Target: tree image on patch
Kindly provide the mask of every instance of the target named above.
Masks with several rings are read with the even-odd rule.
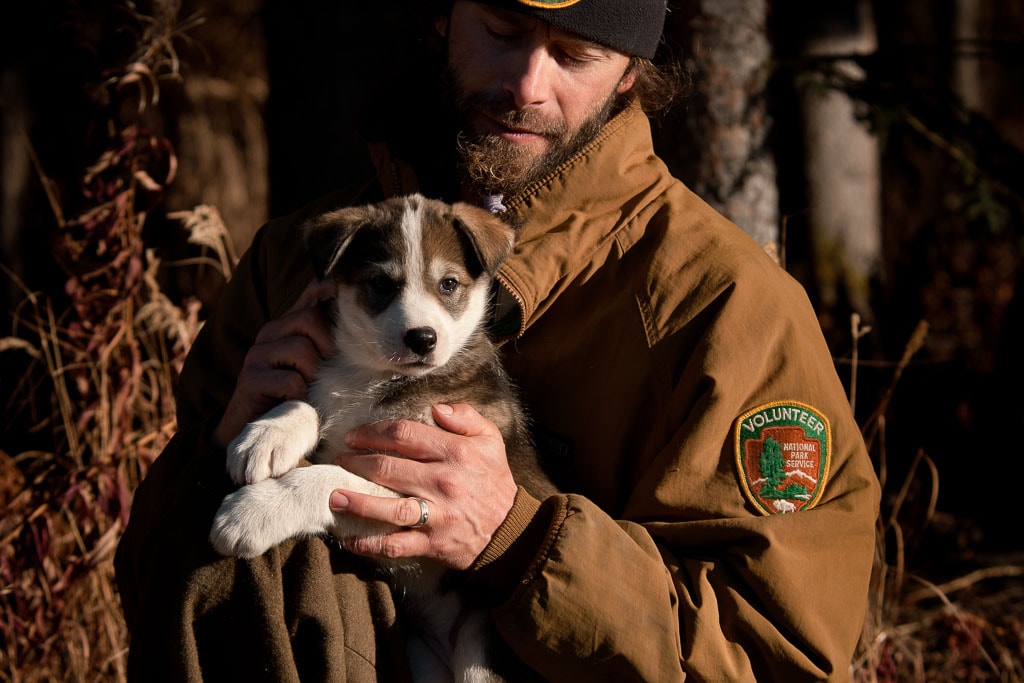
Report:
[[[811,497],[805,486],[797,484],[789,484],[784,491],[778,489],[786,477],[781,443],[768,436],[764,441],[760,457],[760,465],[761,473],[765,481],[759,493],[763,498],[780,499],[797,499],[806,500]]]
[[[809,406],[797,403],[777,403],[761,406],[742,415],[736,422],[736,454],[737,468],[745,494],[761,514],[768,515],[801,511],[814,506],[821,494],[827,477],[830,460],[830,432],[828,422],[822,414]]]

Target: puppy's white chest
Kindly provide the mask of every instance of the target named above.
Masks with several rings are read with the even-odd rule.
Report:
[[[347,450],[344,441],[345,434],[355,427],[387,419],[408,419],[433,423],[429,408],[421,415],[412,415],[406,409],[398,413],[390,410],[385,398],[390,380],[376,380],[359,385],[356,379],[347,376],[343,384],[336,375],[333,380],[329,375],[313,384],[310,391],[310,403],[316,408],[321,420],[320,433],[320,446],[310,459],[316,462],[329,462],[340,453]],[[361,386],[360,390],[352,390],[351,386]]]

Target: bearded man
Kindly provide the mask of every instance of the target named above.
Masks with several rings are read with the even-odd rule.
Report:
[[[118,581],[132,639],[128,668],[132,680],[412,681],[400,605],[364,557],[426,557],[443,563],[484,607],[528,678],[555,681],[846,681],[865,613],[879,495],[878,481],[804,289],[746,235],[689,191],[654,153],[648,118],[673,96],[674,71],[653,65],[667,9],[664,0],[453,0],[432,23],[444,49],[436,123],[411,125],[407,112],[380,106],[365,129],[376,174],[262,228],[239,264],[221,303],[196,340],[180,380],[177,433],[142,482],[117,557]],[[346,542],[343,548],[317,537],[289,541],[252,560],[219,557],[206,542],[211,519],[231,483],[225,474],[225,448],[246,424],[284,399],[302,398],[331,342],[310,261],[295,230],[300,221],[320,211],[414,192],[484,205],[517,227],[516,250],[498,271],[491,332],[527,404],[538,448],[564,492],[539,501],[514,481],[494,426],[465,404],[435,411],[439,427],[398,420],[365,425],[350,432],[345,445],[371,455],[342,456],[337,463],[410,498],[380,498],[338,489],[323,503],[337,514],[387,522],[398,529],[380,540]]]

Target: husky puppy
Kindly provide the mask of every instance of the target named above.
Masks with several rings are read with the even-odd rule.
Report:
[[[433,424],[431,406],[440,403],[469,403],[500,428],[515,480],[540,497],[555,491],[538,465],[521,404],[485,331],[493,274],[513,249],[514,229],[487,211],[466,203],[447,204],[415,194],[364,206],[339,209],[314,218],[301,228],[318,277],[337,285],[330,312],[337,353],[322,364],[307,401],[286,401],[248,425],[228,447],[227,470],[240,489],[226,497],[215,517],[210,539],[218,553],[253,558],[288,538],[324,533],[339,538],[378,536],[395,531],[393,526],[332,513],[328,505],[330,491],[339,488],[381,496],[402,496],[330,463],[344,449],[343,436],[352,427],[384,419],[411,419]],[[457,592],[444,590],[446,569],[428,559],[382,561],[400,605],[417,622],[418,638],[410,640],[410,660],[417,680],[503,681],[492,665],[493,637],[483,612],[468,610]],[[436,666],[438,648],[447,666]]]

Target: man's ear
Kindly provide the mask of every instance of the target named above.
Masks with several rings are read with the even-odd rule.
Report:
[[[636,71],[631,62],[627,68],[616,89],[616,93],[620,95],[628,91],[634,85],[636,78]]]
[[[449,23],[449,19],[447,15],[442,16],[438,16],[435,20],[435,28],[438,34],[443,38],[447,36],[448,27]]]

